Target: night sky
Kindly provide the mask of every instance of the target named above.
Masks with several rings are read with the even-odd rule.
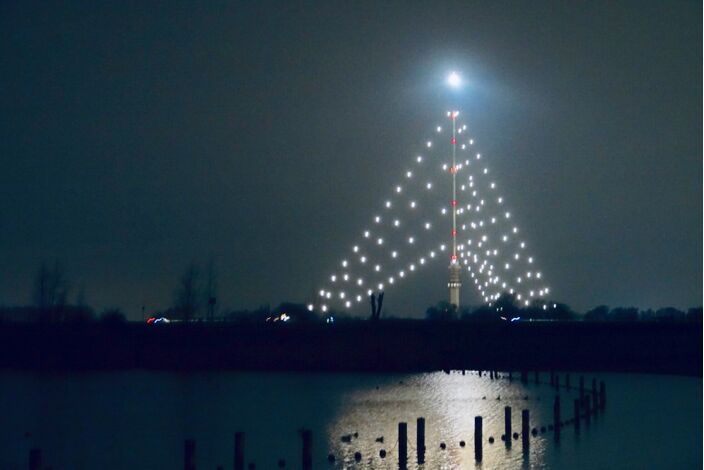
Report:
[[[251,308],[288,300],[304,302],[313,296],[402,173],[406,165],[445,114],[450,99],[443,79],[451,69],[460,70],[467,82],[457,104],[467,118],[557,299],[580,311],[598,305],[650,307],[701,305],[702,295],[702,2],[323,2],[304,8],[285,2],[208,2],[208,6],[187,2],[1,2],[0,6],[0,305],[30,303],[32,278],[42,260],[62,262],[75,292],[84,288],[86,301],[99,309],[116,306],[138,319],[143,303],[149,311],[169,307],[177,280],[188,263],[214,260],[219,272],[219,304],[226,308]],[[421,316],[427,306],[446,297],[447,264],[438,263],[412,280],[387,291],[387,314]],[[480,298],[465,288],[462,303],[479,304]]]

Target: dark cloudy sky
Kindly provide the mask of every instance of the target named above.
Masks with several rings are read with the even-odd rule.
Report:
[[[468,81],[459,103],[540,263],[556,298],[580,310],[600,304],[652,307],[702,304],[702,2],[321,2],[300,8],[289,2],[35,2],[24,0],[0,2],[0,305],[29,302],[32,277],[42,259],[61,260],[76,292],[83,285],[87,301],[98,307],[119,306],[136,318],[143,303],[150,310],[169,306],[177,279],[188,262],[214,259],[219,269],[220,303],[226,307],[250,307],[287,300],[304,301],[319,287],[394,183],[406,163],[448,107],[443,78],[451,68],[460,69]],[[446,297],[446,265],[438,265],[386,294],[389,313],[419,315],[432,302]],[[479,303],[467,288],[463,301]]]

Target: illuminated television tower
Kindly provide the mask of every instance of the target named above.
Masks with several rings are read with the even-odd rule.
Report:
[[[458,262],[457,255],[457,242],[456,244],[457,230],[456,222],[457,214],[456,179],[457,168],[456,165],[456,148],[457,144],[456,133],[456,121],[459,111],[453,110],[448,113],[452,123],[452,136],[451,140],[452,154],[452,165],[450,169],[452,177],[452,197],[451,201],[452,221],[452,229],[451,233],[452,243],[452,248],[451,261],[449,267],[449,279],[448,283],[449,295],[449,303],[459,309],[460,304],[461,268]],[[461,84],[461,77],[456,72],[452,72],[448,78],[448,84],[453,88],[458,88]]]

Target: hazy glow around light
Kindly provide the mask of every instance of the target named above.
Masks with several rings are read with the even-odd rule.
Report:
[[[454,71],[449,74],[449,75],[447,79],[448,84],[453,88],[458,88],[461,86],[462,82],[461,76],[456,72]]]

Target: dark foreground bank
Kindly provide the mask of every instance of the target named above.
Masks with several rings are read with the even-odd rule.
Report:
[[[332,325],[318,324],[245,325],[227,324],[189,324],[149,325],[139,324],[105,325],[100,324],[70,325],[0,324],[0,367],[32,369],[208,369],[384,372],[397,371],[407,372],[446,369],[520,370],[525,369],[668,373],[702,376],[702,331],[699,325],[668,323],[614,323],[569,322],[494,324],[440,323],[406,320],[402,321],[359,322]]]

